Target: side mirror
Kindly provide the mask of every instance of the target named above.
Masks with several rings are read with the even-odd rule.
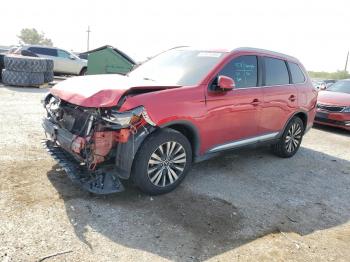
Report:
[[[76,59],[75,56],[71,55],[70,54],[69,59],[74,60]]]
[[[229,91],[234,89],[235,87],[235,83],[233,79],[229,77],[223,75],[219,75],[221,76],[218,76],[218,87],[223,91]]]

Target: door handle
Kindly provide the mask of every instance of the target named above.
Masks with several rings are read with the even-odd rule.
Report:
[[[255,99],[250,103],[255,106],[256,106],[260,104],[261,103],[259,99]]]
[[[290,101],[293,102],[296,100],[296,96],[295,95],[291,95],[289,98]]]

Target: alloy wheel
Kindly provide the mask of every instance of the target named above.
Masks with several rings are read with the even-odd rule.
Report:
[[[169,141],[159,146],[151,155],[148,162],[148,166],[147,170],[148,176],[152,184],[159,187],[165,187],[170,185],[176,182],[182,175],[186,165],[186,152],[184,148],[180,143],[173,141]]]
[[[285,145],[287,152],[291,153],[292,152],[296,150],[300,144],[302,137],[302,127],[296,122],[292,124],[287,133],[285,140]]]

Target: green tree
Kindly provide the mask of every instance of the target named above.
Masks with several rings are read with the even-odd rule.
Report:
[[[20,44],[32,44],[48,46],[53,46],[53,43],[51,39],[47,38],[46,38],[44,32],[40,33],[34,28],[25,28],[21,30],[20,35],[18,35],[18,37],[20,40]]]
[[[340,80],[341,79],[345,79],[350,78],[350,74],[346,71],[342,70],[343,71],[338,70],[337,72],[318,72],[310,71],[308,72],[311,78],[329,79],[336,79]]]

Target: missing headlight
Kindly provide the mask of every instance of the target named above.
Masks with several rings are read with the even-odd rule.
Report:
[[[145,107],[141,106],[131,110],[130,111],[120,112],[113,110],[109,111],[107,115],[101,118],[104,120],[110,123],[120,125],[120,128],[125,128],[130,126],[136,123],[141,119],[142,113],[144,110],[144,108]]]

